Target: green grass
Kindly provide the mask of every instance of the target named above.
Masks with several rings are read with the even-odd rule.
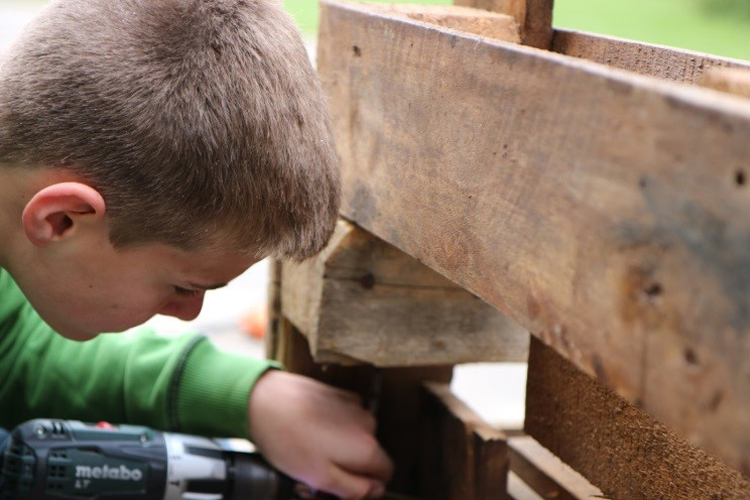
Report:
[[[555,0],[554,26],[612,35],[635,40],[672,46],[706,52],[713,54],[750,60],[750,0]],[[318,7],[316,0],[284,0],[285,5],[306,33],[312,36],[316,32]],[[451,4],[451,0],[413,0],[400,3]]]

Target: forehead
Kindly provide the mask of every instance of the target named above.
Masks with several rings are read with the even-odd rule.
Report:
[[[260,259],[241,252],[233,251],[205,250],[186,251],[165,244],[155,244],[127,250],[133,253],[132,257],[143,260],[150,266],[156,266],[165,271],[179,274],[183,277],[198,280],[207,285],[225,283],[233,279],[260,260]]]

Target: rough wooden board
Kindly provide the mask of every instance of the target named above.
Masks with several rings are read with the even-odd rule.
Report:
[[[301,263],[284,262],[282,284],[283,312],[309,339],[314,359],[319,362],[345,364],[369,363],[378,366],[423,366],[485,361],[526,361],[528,349],[528,333],[486,303],[391,245],[344,221],[340,221],[330,244],[320,256]]]
[[[641,410],[630,404],[584,373],[539,340],[532,339],[528,378],[525,428],[528,433],[612,498],[645,499],[663,498],[692,500],[709,499],[750,499],[750,484],[738,473],[689,443]]]
[[[742,68],[750,68],[750,62],[720,57],[692,51],[657,45],[631,41],[602,35],[566,30],[555,30],[552,45],[552,51],[574,57],[584,59],[611,67],[649,76],[685,83],[699,84],[705,71],[713,67]]]
[[[553,34],[552,23],[553,0],[455,0],[455,4],[506,14],[514,17],[521,27],[522,44],[546,50],[550,48]]]
[[[466,7],[450,6],[440,6],[405,4],[374,4],[369,7],[375,10],[394,16],[403,16],[416,21],[432,24],[467,33],[517,43],[521,42],[519,24],[513,16]]]
[[[701,82],[702,86],[739,96],[750,98],[750,68],[711,68],[704,72]]]
[[[544,499],[565,500],[579,500],[595,498],[605,498],[600,490],[592,485],[585,479],[528,435],[508,439],[510,454],[511,470],[525,483]]]
[[[712,91],[616,71],[589,62],[519,46],[432,29],[351,6],[324,3],[319,48],[319,68],[331,105],[338,150],[344,164],[343,215],[489,302],[587,371],[740,470],[750,470],[750,220],[750,187],[735,180],[750,169],[750,104]],[[362,48],[359,57],[349,53],[354,44]]]
[[[494,500],[507,498],[508,451],[505,435],[482,421],[480,417],[454,395],[447,384],[426,383],[423,396],[424,406],[422,429],[421,487],[420,496],[433,500]]]
[[[275,335],[279,338],[273,343],[277,348],[272,358],[282,363],[287,371],[311,377],[331,385],[359,394],[366,406],[376,413],[378,422],[378,439],[397,467],[388,489],[402,493],[417,494],[419,478],[420,428],[423,419],[420,406],[420,390],[423,382],[430,381],[446,384],[452,379],[452,366],[408,368],[378,369],[371,366],[361,366],[349,367],[317,364],[311,357],[309,344],[303,335],[285,318],[281,315]]]

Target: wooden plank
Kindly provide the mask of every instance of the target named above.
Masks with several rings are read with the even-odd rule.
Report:
[[[436,500],[491,500],[507,498],[508,451],[505,434],[491,427],[451,392],[447,384],[426,383],[424,391],[424,414],[422,440],[421,479],[420,496]]]
[[[550,49],[553,34],[552,23],[553,0],[456,0],[455,4],[511,15],[516,19],[521,27],[521,42],[525,45],[545,49]]]
[[[440,365],[484,361],[526,361],[528,349],[528,333],[483,301],[391,245],[344,221],[339,221],[330,245],[318,256],[301,263],[284,262],[282,285],[283,312],[309,340],[314,358],[317,362],[345,364],[367,363],[382,367]]]
[[[519,24],[513,16],[468,7],[450,6],[439,6],[415,4],[373,4],[369,8],[397,17],[404,17],[415,21],[432,24],[459,31],[515,43],[521,43],[521,36]]]
[[[323,6],[318,66],[329,97],[343,170],[343,215],[489,302],[585,370],[738,469],[750,472],[750,233],[750,190],[736,179],[747,174],[750,151],[750,104],[712,91],[615,71],[589,62],[506,43],[462,35],[371,12],[365,7],[328,3]],[[362,57],[349,54],[352,45],[362,46]]]
[[[699,84],[705,72],[713,67],[740,68],[750,69],[750,62],[720,57],[693,51],[621,39],[602,35],[566,30],[555,30],[551,50],[561,54],[584,59],[611,67],[649,76],[690,84]]]
[[[691,444],[638,408],[630,404],[590,377],[581,372],[571,363],[538,340],[533,338],[530,352],[525,429],[532,436],[612,498],[645,499],[660,498],[697,500],[702,499],[750,499],[750,483],[738,473]]]
[[[521,436],[508,439],[511,469],[520,479],[544,499],[565,500],[581,500],[593,498],[604,498],[601,491],[529,436]]]
[[[711,68],[705,72],[701,81],[701,85],[705,87],[710,88],[742,97],[750,98],[750,69],[738,68]]]

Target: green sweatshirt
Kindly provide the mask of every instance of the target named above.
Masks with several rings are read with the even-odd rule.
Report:
[[[266,361],[220,352],[204,337],[186,336],[175,339],[162,337],[151,331],[120,334],[107,334],[85,343],[70,341],[57,334],[39,317],[7,272],[0,268],[0,427],[10,428],[31,418],[57,418],[147,425],[158,429],[203,435],[248,437],[248,404],[250,391],[261,374],[274,365]]]

